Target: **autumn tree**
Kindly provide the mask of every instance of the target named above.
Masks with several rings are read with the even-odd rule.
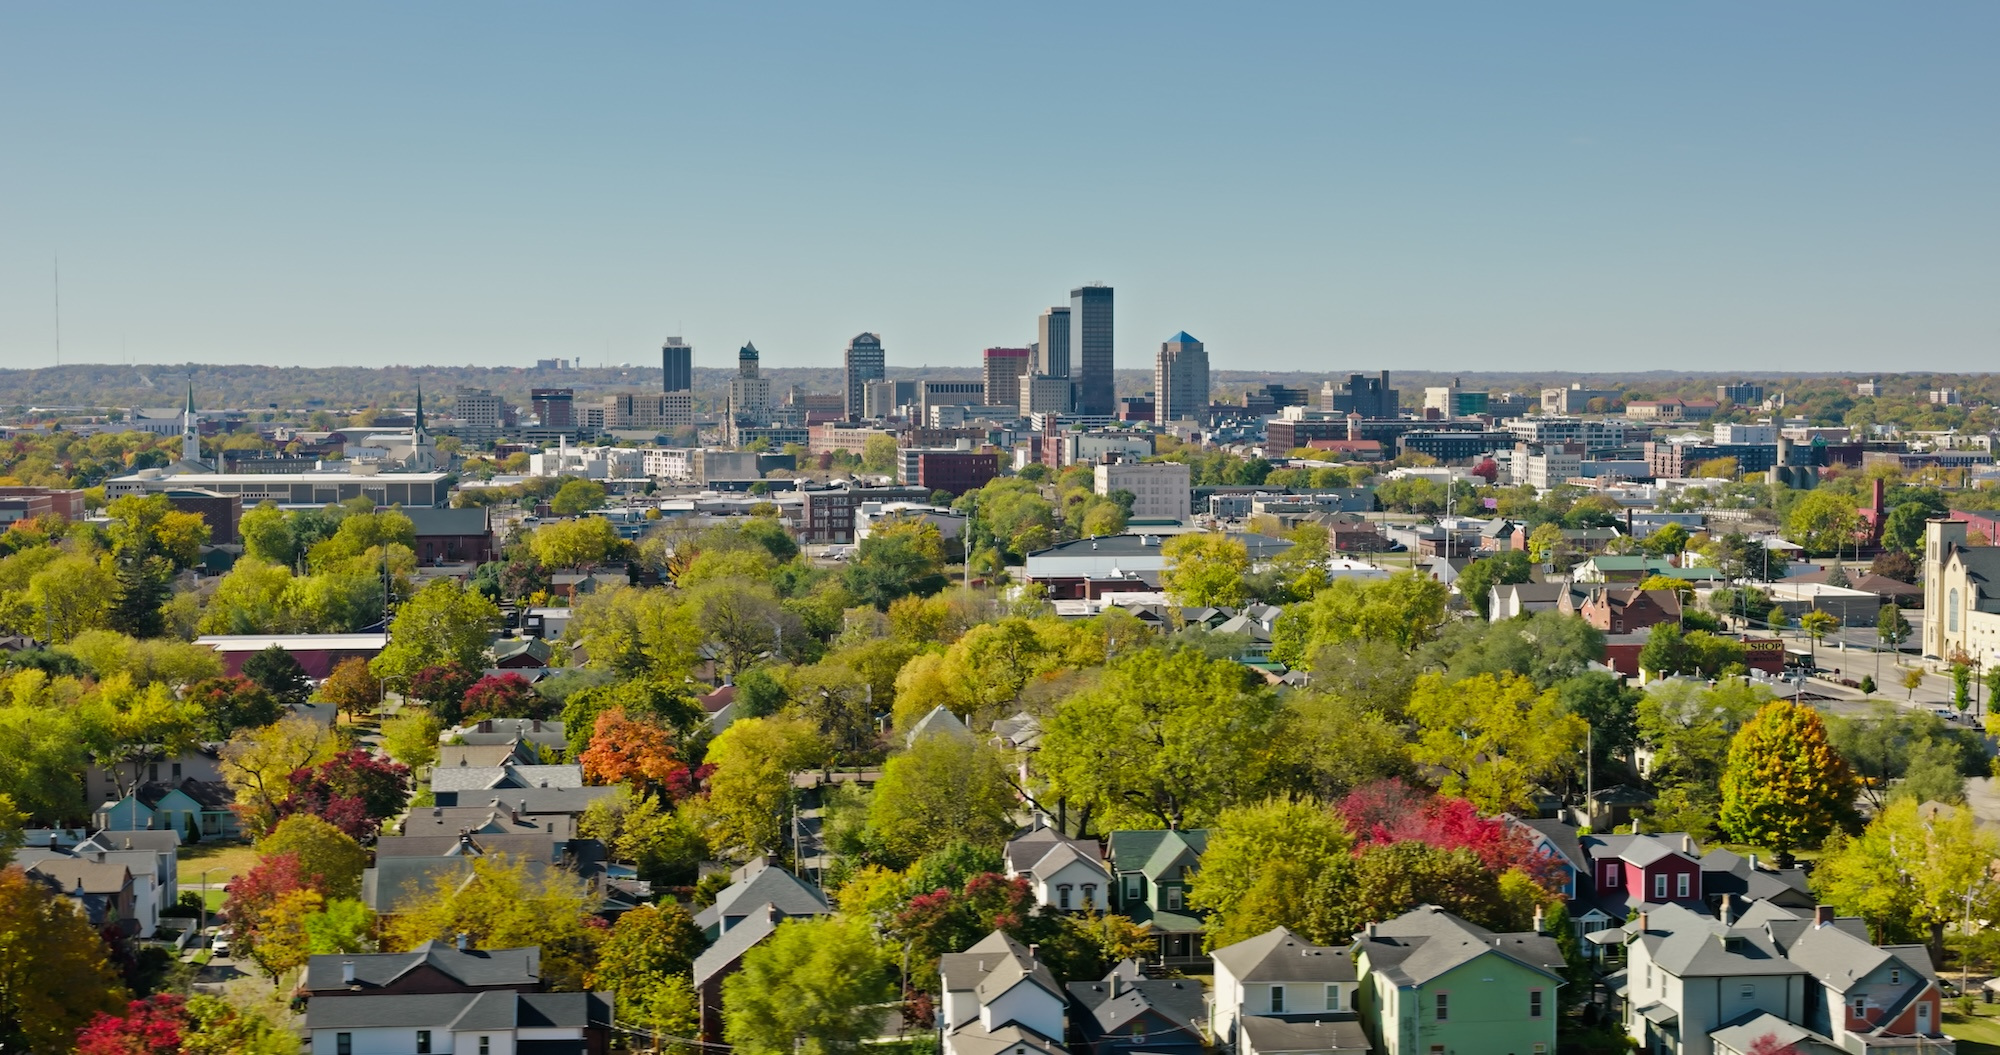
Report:
[[[296,889],[282,893],[268,910],[247,926],[242,939],[249,949],[250,958],[269,975],[275,988],[283,975],[305,965],[312,953],[311,938],[306,926],[308,918],[320,912],[325,900],[318,891],[311,889]]]
[[[452,578],[439,578],[432,580],[399,608],[390,629],[390,644],[370,662],[370,671],[383,678],[407,678],[432,665],[453,664],[466,669],[478,669],[494,632],[500,623],[500,614],[493,602],[475,590],[468,590]]]
[[[616,990],[618,1017],[659,1032],[687,1036],[689,1013],[695,1010],[689,976],[694,959],[707,944],[690,914],[669,902],[664,905],[643,905],[621,915],[603,942],[586,982],[591,990]]]
[[[1168,538],[1161,547],[1165,567],[1161,574],[1162,587],[1177,603],[1187,607],[1214,606],[1240,606],[1245,600],[1244,578],[1251,568],[1245,543],[1219,533],[1191,533]]]
[[[887,953],[865,923],[837,916],[783,921],[773,934],[743,956],[742,969],[722,982],[726,1041],[744,1055],[853,1055],[878,1034],[886,1013],[885,1003],[896,993]]]
[[[383,821],[403,809],[409,789],[409,768],[357,748],[341,752],[314,766],[295,770],[289,779],[291,787],[287,797],[278,804],[278,816],[288,818],[305,814],[325,818],[356,839],[374,836]]]
[[[71,902],[31,880],[19,868],[0,868],[0,937],[4,937],[5,954],[0,956],[0,1050],[28,1052],[60,1052],[70,1050],[77,1033],[97,1014],[115,1012],[124,1001],[124,991],[106,956],[106,946]]]
[[[1737,841],[1768,847],[1776,852],[1781,867],[1790,867],[1793,849],[1816,847],[1853,815],[1855,785],[1845,760],[1833,749],[1821,717],[1815,709],[1785,701],[1769,702],[1735,736],[1722,777],[1720,822],[1724,831]]]
[[[1889,943],[1923,938],[1931,944],[1932,956],[1942,963],[1945,926],[1970,913],[1974,919],[1991,918],[2000,908],[2000,892],[1987,876],[1990,863],[2000,855],[2000,838],[1978,825],[1970,810],[1962,808],[1938,810],[1920,804],[1914,797],[1900,797],[1892,801],[1857,837],[1834,835],[1810,878],[1814,893],[1841,913],[1866,919],[1878,942]]]
[[[1574,768],[1588,732],[1582,719],[1566,712],[1555,689],[1538,692],[1531,679],[1508,673],[1500,675],[1482,674],[1452,684],[1436,673],[1419,678],[1408,709],[1419,730],[1410,755],[1420,765],[1436,766],[1442,773],[1441,790],[1447,795],[1461,795],[1486,812],[1518,812],[1529,808],[1534,787]]]
[[[297,860],[300,875],[305,883],[329,900],[357,898],[360,894],[362,874],[369,862],[368,853],[354,838],[333,824],[317,816],[306,814],[286,818],[254,846],[261,860],[289,855]]]
[[[76,1055],[296,1055],[300,1047],[297,1038],[259,1013],[237,1008],[221,997],[199,994],[189,997],[164,992],[127,1005],[121,1015],[100,1014],[76,1036]]]
[[[623,545],[615,527],[603,517],[584,517],[577,519],[547,523],[535,529],[528,539],[528,549],[537,564],[552,569],[591,567],[602,563]]]
[[[333,704],[340,711],[356,717],[374,711],[383,698],[383,683],[370,671],[368,661],[354,656],[339,663],[321,685],[318,694],[320,699]]]
[[[585,778],[593,784],[629,784],[641,797],[677,783],[684,784],[688,767],[680,757],[673,732],[656,722],[633,719],[620,707],[597,714],[589,746],[580,756]]]
[[[236,794],[238,808],[251,830],[263,830],[276,822],[281,802],[292,792],[291,775],[298,770],[312,767],[333,757],[337,750],[337,741],[331,730],[307,716],[293,716],[261,728],[239,732],[221,750],[221,768],[225,780]]]
[[[513,948],[537,945],[543,949],[543,977],[552,989],[575,990],[582,987],[596,941],[591,923],[597,902],[580,879],[560,869],[529,870],[527,861],[496,852],[472,861],[469,875],[453,871],[400,893],[383,931],[385,949],[405,952],[431,940],[447,942],[464,932],[481,948]]]
[[[486,718],[521,718],[544,717],[547,705],[524,677],[510,671],[502,674],[484,676],[466,690],[457,721],[473,721]]]
[[[887,864],[905,865],[953,840],[998,846],[1014,832],[1011,811],[1017,805],[999,756],[993,748],[964,737],[940,733],[920,737],[909,749],[888,759],[869,810],[869,829]]]
[[[405,695],[426,702],[443,717],[448,711],[453,717],[462,706],[464,694],[481,676],[477,669],[454,662],[429,665],[420,669],[408,679]]]

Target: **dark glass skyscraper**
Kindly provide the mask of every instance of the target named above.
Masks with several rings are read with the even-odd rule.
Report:
[[[1072,289],[1070,316],[1070,350],[1073,360],[1071,375],[1076,383],[1076,413],[1080,415],[1115,415],[1117,411],[1113,370],[1114,348],[1113,337],[1113,289],[1099,284]]]
[[[663,392],[692,391],[692,348],[679,337],[668,337],[663,346]]]
[[[847,347],[845,361],[845,385],[844,414],[849,421],[858,420],[864,416],[866,403],[866,387],[869,382],[883,379],[885,375],[885,352],[878,335],[871,333],[862,333],[853,338]]]

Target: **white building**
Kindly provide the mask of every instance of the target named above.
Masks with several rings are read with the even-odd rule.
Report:
[[[528,476],[579,476],[595,480],[628,479],[640,476],[643,471],[643,458],[640,449],[605,446],[571,447],[563,440],[556,449],[530,453]]]
[[[1516,485],[1528,484],[1542,491],[1560,486],[1570,479],[1581,475],[1583,470],[1583,445],[1579,443],[1518,443],[1509,464],[1510,478]]]
[[[1052,972],[1027,947],[998,930],[964,952],[941,955],[938,967],[944,997],[938,1013],[943,1055],[1067,1055],[1061,1041],[1064,1035],[1066,997]]]
[[[693,450],[688,448],[644,448],[640,450],[642,473],[649,478],[677,482],[692,482],[696,479]]]
[[[1154,455],[1153,438],[1145,434],[1118,431],[1098,432],[1073,431],[1062,433],[1059,440],[1059,467],[1078,463],[1093,464],[1111,455],[1122,461],[1137,461]]]
[[[1768,422],[1754,424],[1734,423],[1718,423],[1713,426],[1713,439],[1716,444],[1749,445],[1775,444],[1779,437],[1779,427]]]
[[[1110,912],[1111,877],[1102,860],[1099,845],[1094,839],[1072,839],[1051,828],[1039,827],[1016,837],[1006,845],[1003,857],[1008,878],[1027,877],[1041,905],[1060,911]]]
[[[1371,1048],[1355,1014],[1357,968],[1344,948],[1318,946],[1281,926],[1260,935],[1213,951],[1214,984],[1210,1005],[1210,1032],[1219,1046],[1232,1047],[1240,1054],[1259,1048],[1255,1036],[1260,1026],[1280,1023],[1316,1027],[1323,1035],[1308,1049],[1317,1052],[1365,1052]]]
[[[1132,519],[1188,521],[1191,517],[1190,469],[1186,464],[1170,462],[1152,463],[1119,461],[1095,466],[1095,493],[1107,496],[1116,491],[1123,490],[1135,495],[1131,515]]]

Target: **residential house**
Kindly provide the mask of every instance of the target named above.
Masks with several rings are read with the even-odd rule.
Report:
[[[177,786],[189,778],[206,783],[220,783],[225,779],[221,768],[219,743],[203,743],[170,756],[158,749],[139,749],[126,758],[108,765],[93,761],[86,764],[84,774],[86,802],[115,803],[133,793],[141,784],[154,783]]]
[[[696,996],[700,1038],[706,1045],[721,1045],[724,1033],[722,987],[725,979],[739,970],[744,956],[772,934],[787,917],[778,907],[767,901],[753,905],[737,905],[738,912],[730,926],[711,941],[693,963],[692,983]]]
[[[1740,905],[1763,901],[1787,909],[1810,912],[1817,904],[1808,887],[1804,868],[1776,869],[1761,866],[1758,854],[1741,855],[1717,846],[1700,857],[1704,900],[1711,910],[1720,913],[1725,897]]]
[[[1035,827],[1009,841],[1002,854],[1008,878],[1025,877],[1031,884],[1041,905],[1061,911],[1110,911],[1112,879],[1103,862],[1099,844],[1095,840],[1070,838],[1053,828],[1047,827],[1038,815]]]
[[[559,753],[568,748],[563,722],[532,719],[484,719],[477,722],[447,730],[440,734],[440,743],[479,746],[525,742]]]
[[[905,739],[907,747],[913,747],[920,739],[933,734],[945,735],[968,741],[974,738],[970,730],[949,708],[940,704],[924,715],[908,732]]]
[[[572,789],[507,790],[505,799],[494,797],[484,804],[450,807],[438,806],[406,814],[396,828],[396,834],[413,837],[446,837],[469,833],[476,836],[541,835],[560,840],[576,838],[576,821],[590,801],[571,794]],[[539,800],[560,796],[564,801],[553,806]]]
[[[1558,581],[1535,583],[1498,584],[1490,587],[1489,620],[1496,622],[1544,611],[1557,611],[1570,589],[1568,582]]]
[[[1282,926],[1213,952],[1214,986],[1208,1012],[1210,1030],[1218,1045],[1230,1047],[1241,1055],[1259,1052],[1367,1052],[1371,1046],[1356,1016],[1358,977],[1355,962],[1346,949],[1315,945]]]
[[[119,845],[120,840],[111,834],[100,842],[91,839],[69,848],[48,846],[18,849],[14,854],[14,863],[29,871],[54,880],[73,873],[91,888],[80,893],[72,886],[63,892],[79,899],[80,907],[89,908],[88,897],[109,897],[107,904],[118,909],[117,916],[137,938],[152,938],[159,926],[161,911],[174,905],[178,896],[175,852],[132,846],[128,837],[126,849],[105,849],[103,844]],[[71,865],[116,866],[126,871],[129,897],[119,904],[124,891],[111,868],[72,869]],[[144,837],[149,833],[125,833]]]
[[[1589,591],[1574,612],[1590,625],[1607,634],[1627,634],[1640,632],[1662,623],[1678,623],[1682,613],[1682,603],[1678,592],[1671,590],[1642,590],[1635,587],[1623,588],[1600,586]],[[1569,602],[1566,595],[1564,603],[1566,610]]]
[[[1013,756],[1018,780],[1025,786],[1030,782],[1030,760],[1040,747],[1042,727],[1038,718],[1023,711],[1005,719],[996,720],[993,725],[993,736],[990,744]]]
[[[188,777],[176,784],[148,781],[120,800],[103,802],[94,815],[95,826],[102,830],[119,831],[173,830],[186,836],[198,830],[202,838],[234,839],[241,833],[234,808],[234,793],[225,783]]]
[[[133,876],[126,864],[88,857],[49,854],[23,866],[28,878],[44,885],[52,892],[69,899],[94,929],[117,925],[131,935],[139,932]]]
[[[823,893],[776,865],[770,858],[759,858],[731,872],[732,884],[718,893],[715,902],[695,915],[694,920],[709,940],[714,941],[744,921],[760,914],[763,907],[772,906],[783,919],[826,915],[831,911]]]
[[[1103,980],[1071,982],[1068,986],[1070,1035],[1075,1049],[1095,1055],[1138,1055],[1145,1052],[1161,1055],[1205,1055],[1208,1045],[1200,1024],[1205,1013],[1203,988],[1198,981],[1185,978],[1148,979],[1133,960],[1120,961]]]
[[[1589,889],[1590,861],[1582,846],[1579,827],[1562,818],[1525,818],[1504,814],[1502,820],[1525,836],[1536,853],[1554,863],[1562,878],[1562,891],[1566,899],[1573,904]]]
[[[1759,1028],[1809,1042],[1806,1046],[1869,1055],[1888,1052],[1953,1050],[1953,1043],[1941,1033],[1940,988],[1927,952],[1920,946],[1878,947],[1868,942],[1862,920],[1837,918],[1824,906],[1806,914],[1760,901],[1749,906],[1740,919],[1712,917],[1675,905],[1642,912],[1627,928],[1623,1017],[1629,1035],[1644,1052],[1704,1055],[1720,1052],[1744,1055],[1756,1037],[1743,1028],[1764,1019]],[[1775,1030],[1777,1022],[1796,1027],[1791,1031]]]
[[[446,806],[457,805],[461,796],[477,797],[483,792],[512,789],[582,789],[584,784],[580,765],[524,765],[506,764],[484,768],[462,763],[456,766],[436,766],[431,773],[431,786],[436,804]]]
[[[1211,833],[1206,830],[1166,830],[1112,831],[1107,842],[1107,856],[1115,882],[1113,903],[1117,911],[1138,923],[1148,925],[1155,938],[1157,962],[1166,965],[1196,965],[1206,961],[1201,939],[1205,919],[1187,906],[1186,897]]]
[[[505,671],[537,670],[548,667],[553,649],[544,639],[533,637],[500,639],[492,647],[492,668]]]
[[[1705,903],[1700,852],[1692,837],[1684,833],[1592,835],[1580,837],[1580,846],[1589,859],[1590,895],[1588,907],[1572,915],[1586,925],[1585,933],[1594,932],[1607,925],[1627,920],[1633,914],[1651,906],[1673,903],[1699,911]]]
[[[449,992],[425,995],[375,995],[310,1001],[304,1018],[311,1051],[328,1055],[532,1055],[602,1055],[610,1050],[614,998],[611,992],[531,992],[491,991],[474,993]]]
[[[541,765],[541,748],[531,743],[517,741],[512,743],[491,745],[462,745],[454,744],[440,745],[433,768],[454,769],[458,768],[493,769],[508,766]]]
[[[496,991],[536,992],[541,990],[541,948],[475,949],[469,941],[459,945],[428,940],[409,952],[389,953],[311,955],[299,987],[314,999],[344,999],[356,996],[397,996]]]
[[[1511,551],[1526,551],[1529,532],[1520,525],[1506,518],[1495,518],[1484,523],[1479,532],[1478,548],[1481,553],[1497,553]]]
[[[1356,1009],[1378,1055],[1548,1055],[1556,1050],[1557,991],[1564,983],[1565,962],[1555,940],[1539,931],[1496,934],[1432,905],[1423,905],[1395,919],[1370,925],[1354,943],[1359,993]]]
[[[998,930],[963,952],[941,955],[938,967],[943,998],[937,1014],[942,1040],[942,1055],[1067,1055],[1063,1045],[1066,997],[1050,969],[1038,960],[1034,951]]]
[[[1635,584],[1655,575],[1667,575],[1679,570],[1668,559],[1636,555],[1598,555],[1585,560],[1572,570],[1574,580],[1583,583],[1620,583]]]

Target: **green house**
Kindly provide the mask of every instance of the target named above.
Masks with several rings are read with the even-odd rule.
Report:
[[[1149,927],[1156,940],[1156,963],[1183,966],[1206,962],[1202,949],[1203,916],[1187,908],[1187,895],[1211,834],[1206,830],[1113,831],[1108,837],[1106,854],[1113,879],[1113,910]]]
[[[1372,924],[1356,938],[1357,1011],[1378,1055],[1551,1055],[1556,1049],[1559,986],[1564,985],[1564,960],[1554,937],[1540,932],[1494,933],[1428,904],[1387,922]]]

